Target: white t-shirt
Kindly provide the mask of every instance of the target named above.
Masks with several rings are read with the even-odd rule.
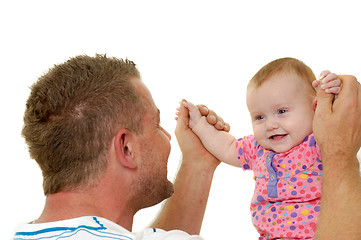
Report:
[[[182,231],[176,230],[170,231],[166,231],[159,229],[149,228],[139,233],[132,233],[113,222],[100,217],[87,216],[83,217],[54,222],[34,224],[24,224],[19,226],[12,240],[26,240],[24,239],[39,240],[86,240],[161,240],[204,240],[199,236],[192,236]]]

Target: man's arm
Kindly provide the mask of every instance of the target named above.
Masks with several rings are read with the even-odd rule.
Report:
[[[189,118],[187,109],[181,104],[175,133],[183,155],[183,160],[180,168],[174,183],[174,193],[172,197],[167,200],[160,214],[154,222],[152,226],[166,230],[171,230],[175,229],[182,230],[190,234],[199,234],[201,227],[208,199],[214,172],[220,162],[204,148],[199,139],[188,126],[188,122]]]
[[[320,87],[317,93],[317,106],[313,124],[316,140],[321,149],[323,165],[323,182],[321,204],[321,211],[317,228],[316,235],[317,240],[335,239],[340,240],[361,239],[361,181],[359,165],[357,158],[357,153],[360,148],[361,142],[361,86],[353,76],[340,76],[343,84],[342,89],[337,98],[333,103],[333,94],[326,94]]]

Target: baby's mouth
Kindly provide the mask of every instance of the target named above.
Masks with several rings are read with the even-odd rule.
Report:
[[[269,137],[269,139],[274,140],[281,140],[287,136],[287,134],[275,134],[277,135],[273,135]]]

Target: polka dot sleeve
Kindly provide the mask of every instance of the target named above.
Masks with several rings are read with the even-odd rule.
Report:
[[[252,167],[253,163],[252,163],[255,159],[256,154],[255,153],[258,145],[253,135],[249,135],[242,138],[238,139],[236,144],[238,160],[243,170],[252,170]]]

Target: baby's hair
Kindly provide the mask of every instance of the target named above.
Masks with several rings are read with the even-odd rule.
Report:
[[[312,82],[316,79],[314,74],[310,67],[309,67],[300,60],[294,58],[286,57],[287,58],[282,58],[272,61],[261,68],[253,77],[249,82],[248,86],[253,86],[257,88],[262,85],[265,81],[273,75],[277,73],[286,71],[291,72],[293,71],[309,84],[315,95],[316,93],[315,89],[312,86]]]

